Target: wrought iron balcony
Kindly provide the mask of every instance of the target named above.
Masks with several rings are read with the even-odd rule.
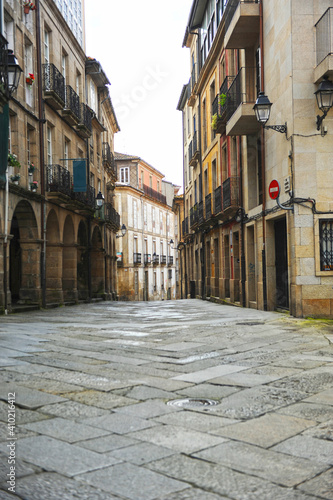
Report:
[[[172,266],[173,264],[173,260],[174,260],[173,256],[168,256],[168,266]]]
[[[182,222],[182,235],[184,236],[188,234],[189,232],[189,217],[186,217]]]
[[[206,220],[211,218],[212,216],[212,198],[211,194],[208,194],[205,198],[205,212]]]
[[[160,258],[160,262],[162,265],[166,265],[167,260],[166,255],[161,255]]]
[[[231,85],[235,78],[234,76],[227,76],[224,80],[220,88],[220,92],[215,98],[213,102],[213,114],[217,114],[216,129],[216,133],[225,134],[226,124],[228,119],[231,111],[230,107],[227,106],[227,103],[229,96],[228,92]],[[229,110],[229,116],[227,111]]]
[[[238,207],[239,203],[239,176],[232,176],[227,179],[223,183],[222,187],[223,193],[223,211],[231,207]]]
[[[222,212],[222,190],[221,186],[220,186],[216,188],[214,192],[214,215],[216,215]]]
[[[135,265],[140,265],[141,263],[141,253],[134,253],[133,256],[133,261]]]
[[[195,166],[198,160],[200,155],[199,147],[198,134],[196,130],[193,135],[192,141],[190,143],[188,150],[189,165],[191,166]]]
[[[86,104],[82,103],[81,102],[80,118],[79,122],[77,126],[77,130],[79,134],[82,138],[88,138],[91,136],[92,132],[92,113],[90,109]]]
[[[65,79],[55,65],[49,63],[47,64],[43,64],[43,84],[44,98],[49,105],[53,108],[57,110],[63,109],[65,105],[66,94],[65,89]]]
[[[71,197],[71,176],[69,171],[61,166],[57,164],[52,164],[46,166],[47,190],[50,193],[60,193]]]
[[[102,155],[103,163],[104,167],[108,169],[113,173],[116,175],[116,168],[115,163],[114,156],[111,150],[110,146],[107,142],[103,142],[102,145],[103,149],[102,150]]]
[[[2,111],[2,107],[7,104],[9,96],[8,87],[8,55],[7,50],[8,44],[6,39],[0,34],[0,111]]]
[[[332,78],[333,74],[333,7],[329,7],[315,25],[316,33],[316,63],[317,67],[315,69],[315,82],[318,83],[325,74]]]
[[[229,49],[240,49],[254,46],[259,35],[260,21],[259,0],[228,0],[224,14],[226,34],[225,39],[225,47]]]
[[[204,202],[202,201],[201,200],[198,204],[198,223],[201,224],[204,220]]]
[[[152,259],[153,265],[158,265],[160,261],[159,256],[160,255],[156,255],[154,252]]]
[[[151,263],[151,254],[144,254],[144,265],[146,266]]]
[[[192,67],[191,76],[188,86],[189,98],[188,104],[189,106],[193,106],[195,102],[196,92],[198,77],[198,64],[194,63]]]
[[[62,111],[62,115],[67,123],[72,126],[78,124],[80,120],[80,101],[79,97],[76,93],[71,86],[67,85],[65,93],[65,105]]]
[[[143,186],[143,190],[145,194],[151,198],[152,198],[159,201],[164,204],[166,204],[166,196],[159,192],[155,190],[144,184]]]
[[[92,186],[88,185],[87,188],[86,192],[72,192],[71,195],[72,199],[81,203],[94,210],[95,208],[96,201],[95,200],[95,190]]]
[[[104,206],[104,217],[106,221],[112,224],[117,228],[121,227],[120,226],[120,216],[119,214],[112,205],[111,203],[106,203]]]
[[[191,227],[198,223],[199,218],[198,215],[198,204],[196,203],[190,210],[190,227]]]

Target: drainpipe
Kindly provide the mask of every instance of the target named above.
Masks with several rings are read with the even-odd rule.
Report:
[[[243,201],[244,203],[243,196],[243,170],[242,163],[243,159],[242,150],[242,143],[241,138],[239,142],[240,166],[240,195],[241,217],[241,279],[242,301],[242,305],[245,309],[246,305],[246,270],[245,265],[246,267],[245,256],[245,243],[244,236],[245,238],[244,223],[244,208]]]
[[[8,236],[8,212],[9,192],[8,171],[8,165],[6,171],[5,200],[5,207],[4,230],[4,239],[3,246],[4,266],[3,265],[4,272],[4,295],[5,315],[9,314],[8,313],[8,295],[7,291],[8,285],[7,262],[7,258]]]
[[[186,206],[185,190],[186,186],[185,185],[185,173],[184,171],[185,167],[184,150],[183,152],[183,191],[184,189],[183,198],[183,206],[184,224],[184,228],[185,230],[186,211],[185,204]],[[187,299],[188,292],[187,277],[187,263],[186,252],[186,248],[184,245],[184,269],[185,291],[185,298]],[[184,111],[182,114],[182,130],[184,131]],[[182,270],[181,273],[181,298],[183,298],[182,291],[183,290],[182,283]],[[184,139],[184,132],[183,133],[183,147],[185,142]],[[180,262],[182,266],[182,258],[180,258]],[[185,235],[183,233],[183,239]],[[180,255],[181,257],[181,252]]]
[[[39,0],[35,0],[36,10],[36,41],[37,63],[38,103],[38,113],[39,135],[39,146],[40,168],[41,200],[41,227],[42,237],[41,260],[41,277],[42,299],[42,307],[46,308],[46,211],[45,188],[45,173],[44,150],[44,133],[43,126],[46,121],[44,117],[44,104],[42,90],[42,74],[41,51],[40,15],[40,4]]]
[[[265,136],[264,127],[261,127],[261,144],[262,166],[262,180],[263,202],[263,237],[262,260],[263,286],[263,302],[264,310],[267,311],[267,285],[266,262],[266,233],[265,220],[266,198],[265,166]],[[261,88],[264,92],[264,47],[263,24],[263,2],[259,2],[260,16],[260,30],[261,64]]]
[[[92,302],[92,276],[91,255],[92,246],[91,241],[91,216],[89,215],[87,216],[88,230],[88,302]],[[89,139],[86,139],[87,162],[87,194],[89,193],[90,181],[90,167],[89,144]]]

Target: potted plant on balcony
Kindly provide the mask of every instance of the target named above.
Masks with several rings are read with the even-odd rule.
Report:
[[[31,177],[32,176],[35,169],[35,167],[33,163],[31,162],[29,162],[28,167],[28,173]]]
[[[35,4],[32,2],[27,0],[23,0],[24,13],[27,14],[31,11],[29,10],[35,10],[36,8]]]
[[[20,174],[13,174],[15,175],[11,175],[10,178],[11,182],[12,182],[17,185],[19,184],[20,176]]]
[[[38,185],[38,181],[34,181],[30,183],[30,190],[33,192],[37,192]]]
[[[29,73],[29,75],[30,76],[26,77],[26,83],[31,86],[34,82],[35,78],[33,73]]]
[[[217,113],[216,113],[213,115],[212,116],[211,128],[214,130],[216,130],[217,126]]]
[[[8,156],[8,166],[20,168],[21,166],[21,165],[18,160],[16,155],[12,153],[9,153]]]
[[[222,109],[223,108],[225,104],[227,99],[227,95],[223,93],[221,93],[220,95],[219,102],[220,105]]]

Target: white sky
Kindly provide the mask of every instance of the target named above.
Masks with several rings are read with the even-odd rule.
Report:
[[[115,151],[139,156],[164,174],[166,180],[182,186],[183,176],[182,127],[181,112],[176,109],[183,85],[188,82],[190,75],[190,58],[189,49],[181,48],[190,10],[193,0],[169,0],[165,2],[158,0],[85,0],[86,42],[86,55],[98,59],[111,83],[110,93],[121,131],[115,135]]]

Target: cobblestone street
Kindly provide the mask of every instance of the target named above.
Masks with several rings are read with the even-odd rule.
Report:
[[[196,300],[157,302],[106,302],[3,316],[0,321],[0,499],[51,500],[105,500],[109,499],[158,500],[290,500],[333,499],[333,327],[329,322],[297,319],[284,314],[245,309]]]

